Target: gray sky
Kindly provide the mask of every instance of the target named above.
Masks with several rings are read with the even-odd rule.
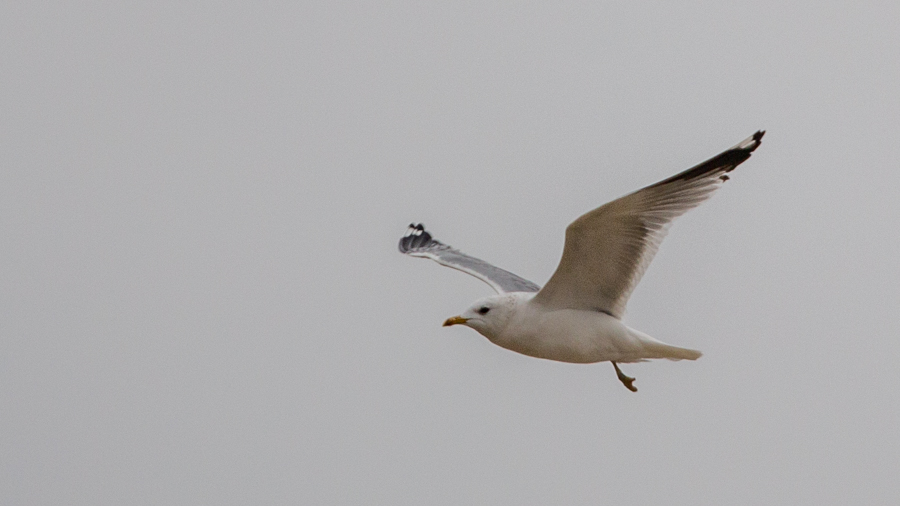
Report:
[[[307,1],[281,4],[157,3],[6,3],[0,10],[0,125],[2,129],[0,307],[0,504],[449,504],[886,504],[900,496],[900,261],[897,148],[900,131],[900,8],[893,2],[765,2],[743,3],[557,2],[347,3]],[[564,227],[584,211],[702,161],[762,128],[769,131],[761,147],[712,200],[678,220],[628,306],[627,324],[667,342],[705,352],[697,363],[657,362],[624,366],[641,390],[635,395],[621,386],[609,364],[572,365],[527,358],[494,346],[470,329],[439,325],[491,290],[474,278],[396,253],[396,243],[410,221],[424,221],[439,239],[542,284],[553,272],[562,249]]]

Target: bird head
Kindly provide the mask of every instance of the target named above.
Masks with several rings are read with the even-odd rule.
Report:
[[[444,322],[443,326],[464,325],[474,329],[486,337],[491,338],[500,334],[507,324],[510,318],[515,311],[516,299],[506,294],[502,294],[480,299],[474,303],[460,315],[449,318]]]

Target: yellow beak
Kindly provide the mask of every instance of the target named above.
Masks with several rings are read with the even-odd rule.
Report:
[[[463,324],[465,323],[469,320],[460,316],[453,316],[455,317],[448,318],[443,324],[444,327],[449,326],[455,325],[456,324]]]

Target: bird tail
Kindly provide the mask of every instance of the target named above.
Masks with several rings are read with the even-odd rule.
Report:
[[[702,356],[701,351],[678,347],[664,343],[638,331],[629,328],[629,331],[634,338],[641,342],[645,354],[642,358],[653,359],[666,359],[675,361],[682,360],[695,360]]]

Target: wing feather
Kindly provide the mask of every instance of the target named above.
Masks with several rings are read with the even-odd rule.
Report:
[[[752,136],[730,149],[698,165],[652,185],[608,203],[580,217],[567,227],[564,251],[558,268],[534,300],[549,307],[600,311],[621,318],[624,314],[627,301],[655,255],[673,220],[708,199],[728,178],[726,174],[748,159],[761,142],[764,131],[758,131]]]
[[[470,256],[436,240],[427,232],[422,224],[410,224],[409,228],[399,243],[399,252],[416,257],[429,258],[445,266],[470,274],[486,283],[499,293],[516,292],[537,292],[541,288],[534,283],[484,261]]]

